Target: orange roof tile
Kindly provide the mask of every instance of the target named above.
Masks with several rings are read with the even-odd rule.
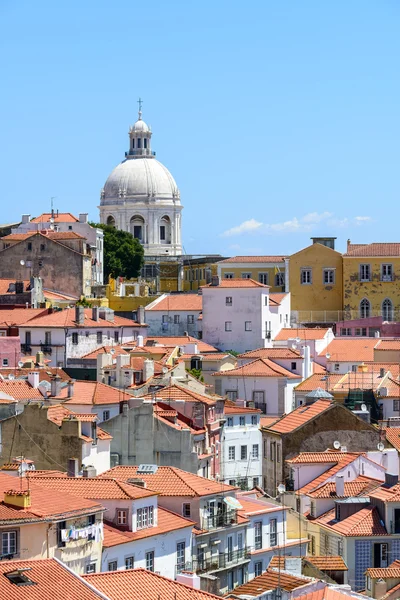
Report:
[[[349,570],[343,558],[344,557],[331,555],[327,556],[311,556],[307,555],[306,557],[290,557],[290,559],[295,558],[302,558],[302,562],[303,561],[310,563],[320,570],[323,571],[345,571]],[[279,567],[284,570],[286,565],[285,561],[286,557],[282,556],[273,556],[269,564],[269,568],[279,569]]]
[[[374,348],[378,342],[376,338],[371,338],[349,339],[339,337],[330,342],[325,350],[322,351],[319,356],[325,356],[330,353],[330,357],[329,361],[332,363],[337,362],[353,362],[374,361]]]
[[[248,414],[261,413],[261,409],[256,409],[244,407],[233,405],[234,406],[225,404],[224,411],[225,415],[240,414]]]
[[[316,523],[330,529],[339,534],[350,537],[377,536],[384,536],[388,534],[385,528],[382,524],[377,508],[369,505],[346,518],[339,521],[335,520],[335,508],[313,520]]]
[[[324,452],[301,452],[294,457],[285,461],[291,464],[305,464],[336,463],[342,460],[348,456],[349,452],[344,452],[329,449]]]
[[[369,576],[370,578],[375,579],[399,578],[400,578],[400,566],[395,567],[381,568],[368,568],[365,574]]]
[[[300,578],[290,574],[276,571],[268,568],[265,572],[251,580],[251,581],[235,588],[234,592],[236,596],[259,596],[264,592],[276,589],[279,586],[286,591],[290,592],[308,583],[311,579],[303,577]]]
[[[26,380],[29,373],[33,371],[39,373],[39,381],[46,381],[50,382],[55,375],[59,376],[63,382],[70,380],[70,376],[62,369],[57,367],[50,367],[46,365],[45,367],[41,366],[42,367],[26,368],[26,367],[14,369],[15,368],[0,368],[0,375],[6,378],[11,374],[15,376],[16,380]],[[26,360],[26,357],[23,358]]]
[[[22,400],[37,399],[43,400],[43,396],[37,388],[32,387],[28,381],[24,380],[17,379],[11,380],[0,380],[0,391],[9,395],[17,400]]]
[[[381,500],[385,502],[400,502],[400,484],[396,484],[396,485],[390,488],[379,487],[379,489],[375,489],[370,495],[370,496]]]
[[[275,359],[283,359],[294,360],[301,359],[302,357],[299,351],[291,348],[260,348],[258,349],[249,351],[238,355],[239,359],[243,358],[247,359],[254,358],[254,359],[258,358],[274,360]]]
[[[313,374],[320,374],[325,375],[327,371],[326,368],[314,361],[312,361],[312,366]]]
[[[189,343],[197,343],[198,347],[198,351],[203,354],[203,353],[214,352],[218,352],[218,349],[211,345],[190,335],[185,336],[150,336],[146,338],[145,343],[146,345],[142,348],[147,351],[152,349],[157,350],[161,350],[163,346],[170,346],[168,347],[184,346]],[[161,346],[147,346],[148,341],[152,342],[157,341]],[[138,343],[136,341],[131,345],[135,345]],[[127,344],[123,346],[126,347],[131,344]]]
[[[129,479],[138,477],[146,482],[147,488],[156,491],[162,496],[187,496],[191,497],[212,495],[236,490],[237,488],[198,476],[174,467],[164,466],[159,466],[157,470],[154,474],[137,474],[138,466],[123,466],[119,465],[98,476],[99,479],[106,477],[112,477],[124,481]]]
[[[0,295],[13,294],[15,294],[15,285],[16,279],[6,279],[0,278]],[[25,280],[23,281],[24,287],[24,291],[28,291],[30,288],[30,282],[29,280]],[[10,286],[13,286],[13,290],[11,292],[10,290]]]
[[[285,256],[283,255],[267,255],[265,256],[236,256],[222,260],[217,264],[241,263],[269,263],[284,262]]]
[[[295,328],[282,328],[274,339],[276,341],[285,341],[298,338],[301,340],[319,340],[324,338],[329,331],[329,328],[301,328],[303,329]]]
[[[202,295],[186,293],[187,294],[172,294],[168,295],[153,306],[149,305],[146,308],[146,312],[162,311],[166,312],[171,311],[202,311]]]
[[[51,398],[54,400],[62,400],[67,407],[75,405],[95,405],[118,404],[123,401],[132,399],[132,396],[118,389],[103,383],[92,381],[76,381],[74,384],[74,389],[72,398],[68,396],[68,385],[63,388],[58,396]]]
[[[77,300],[80,298],[72,296],[55,292],[53,291],[44,289],[43,292],[45,299],[49,299],[72,300]]]
[[[348,244],[347,251],[343,256],[346,257],[396,257],[400,256],[400,243],[372,243],[363,245],[359,244]]]
[[[192,588],[144,569],[135,569],[131,570],[98,573],[84,576],[85,580],[112,600],[160,600],[168,599],[181,600],[218,600],[219,596],[215,596],[206,592]]]
[[[99,354],[105,354],[110,353],[110,350],[114,350],[113,357],[123,354],[127,354],[129,353],[120,346],[103,346],[81,357],[83,359],[96,359]]]
[[[80,421],[85,422],[97,421],[98,419],[97,414],[82,414],[74,413],[64,406],[60,404],[56,404],[47,407],[47,418],[58,426],[62,425],[63,420],[71,419]]]
[[[224,371],[219,371],[213,374],[213,376],[220,377],[220,376],[233,377],[285,377],[291,379],[301,379],[301,375],[295,374],[274,362],[268,359],[259,358],[240,367]]]
[[[232,288],[264,288],[267,290],[270,286],[260,283],[252,279],[243,279],[239,278],[225,279],[220,278],[218,286],[212,285],[211,283],[201,287],[204,288],[222,288],[227,289]]]
[[[218,353],[211,353],[203,354],[202,357],[202,361],[204,362],[211,361],[215,361],[222,360],[226,358],[231,358],[231,359],[235,358],[234,356],[228,353],[220,352],[216,352]],[[187,360],[191,359],[194,355],[192,354],[184,354],[179,357],[183,360]]]
[[[72,231],[62,232],[52,231],[47,229],[42,231],[29,231],[31,232],[9,234],[9,235],[3,237],[2,240],[7,241],[23,241],[37,235],[48,238],[55,241],[59,241],[67,239],[85,239],[84,236]]]
[[[381,486],[383,482],[363,477],[359,477],[352,481],[344,482],[344,492],[343,496],[337,496],[336,491],[336,483],[332,481],[326,483],[313,491],[308,493],[309,496],[313,498],[336,498],[340,497],[345,498],[361,496],[366,495],[373,490]]]
[[[270,502],[261,501],[254,498],[248,498],[240,494],[237,498],[243,508],[237,511],[245,517],[260,514],[281,511],[287,509],[278,504],[273,504]]]
[[[382,339],[377,342],[376,347],[377,350],[389,351],[396,350],[400,350],[400,339],[386,340],[382,340]]]
[[[16,325],[16,326],[29,322],[34,319],[40,316],[48,315],[50,309],[18,308],[13,309],[0,309],[0,325],[3,326],[4,325],[9,326]]]
[[[395,448],[399,451],[400,451],[400,427],[387,427],[386,429],[385,427],[385,432],[386,440]]]
[[[298,490],[298,494],[308,494],[314,490],[315,490],[325,483],[345,467],[357,459],[360,455],[360,453],[347,453],[347,455],[342,458],[333,466],[332,466],[319,476]]]
[[[207,405],[215,405],[217,398],[213,398],[193,391],[188,388],[175,384],[156,391],[155,393],[147,394],[142,397],[145,399],[152,400],[155,394],[156,399],[161,399],[164,401],[171,401],[200,402]]]
[[[194,435],[198,435],[206,432],[205,428],[196,427],[191,420],[186,417],[186,416],[179,413],[175,410],[171,410],[168,404],[159,402],[154,405],[154,417],[171,427],[177,430],[189,429]]]
[[[61,477],[49,477],[45,476],[35,476],[35,484],[39,485],[47,489],[55,490],[59,492],[70,494],[75,496],[94,500],[111,499],[138,499],[151,497],[156,495],[156,492],[148,490],[139,486],[104,477],[100,478],[70,477],[65,478]]]
[[[0,597],[9,600],[65,600],[69,599],[84,600],[100,600],[101,597],[97,591],[88,586],[86,581],[73,573],[61,562],[52,558],[37,560],[16,560],[0,562]],[[35,584],[19,586],[9,580],[4,574],[20,570]]]
[[[339,382],[343,378],[343,374],[331,373],[330,372],[328,376],[325,371],[322,373],[316,373],[312,375],[306,379],[296,386],[295,391],[298,392],[310,392],[315,390],[321,388],[327,391],[331,392],[335,384]]]
[[[262,427],[269,428],[270,426],[278,421],[280,417],[276,416],[272,417],[262,416],[260,419],[260,427]]]
[[[318,400],[309,406],[301,406],[284,416],[275,423],[267,428],[275,433],[289,433],[294,431],[316,417],[323,412],[330,409],[333,405],[331,401],[327,400]]]
[[[60,213],[58,212],[53,214],[51,213],[43,213],[37,217],[31,219],[30,222],[33,223],[46,223],[50,222],[50,219],[53,218],[55,223],[67,223],[79,222],[79,219],[71,213],[67,212],[68,213]]]
[[[65,309],[41,316],[39,316],[33,320],[28,320],[18,324],[31,327],[62,328],[66,327],[73,328],[109,328],[125,326],[126,327],[144,327],[133,320],[114,315],[114,321],[113,322],[100,318],[97,321],[92,319],[92,309],[85,309],[84,314],[84,325],[77,325],[75,318],[75,308],[65,308]],[[1,311],[0,313],[0,322],[1,320]],[[33,309],[24,309],[27,310],[35,310]]]
[[[342,590],[337,587],[330,587],[327,585],[321,589],[296,596],[296,600],[349,600],[349,595],[350,597],[353,595],[346,590]],[[365,598],[365,596],[358,595],[357,598]],[[384,598],[382,596],[381,600]]]

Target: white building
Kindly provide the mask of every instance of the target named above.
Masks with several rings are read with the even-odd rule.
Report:
[[[280,318],[280,305],[274,301],[272,313],[269,291],[269,286],[262,284],[251,279],[220,279],[215,275],[210,285],[202,287],[203,300],[202,339],[222,350],[234,350],[240,352],[244,352],[269,345],[271,339],[275,337],[283,326],[286,320]],[[288,311],[285,303],[282,310]]]
[[[222,454],[220,470],[220,477],[223,482],[233,486],[239,486],[245,489],[250,489],[261,484],[262,480],[262,436],[259,424],[261,410],[245,408],[226,401],[224,410],[226,420],[221,439],[221,446]]]
[[[180,256],[182,252],[181,231],[181,212],[180,193],[176,183],[168,169],[161,163],[155,159],[155,153],[151,149],[152,130],[142,119],[142,112],[140,107],[138,120],[129,130],[129,149],[125,154],[125,159],[112,171],[101,192],[100,213],[101,222],[131,233],[143,244],[146,256]]]
[[[319,354],[324,351],[334,338],[334,334],[331,328],[284,328],[272,336],[274,347],[291,347],[295,349],[299,349],[304,346],[308,346],[310,349],[310,355],[313,360],[317,358]]]
[[[174,336],[189,335],[198,336],[199,328],[199,317],[202,311],[202,295],[194,294],[163,294],[151,303],[146,306],[146,322],[149,326],[149,331],[148,335]]]

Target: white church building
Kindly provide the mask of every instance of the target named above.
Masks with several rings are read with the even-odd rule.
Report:
[[[181,227],[181,212],[180,193],[174,178],[166,167],[155,158],[155,153],[151,148],[152,130],[142,119],[141,102],[140,100],[138,120],[129,130],[129,149],[125,154],[125,158],[111,173],[101,191],[100,214],[101,222],[112,225],[119,229],[131,232],[143,245],[146,256],[182,256]]]

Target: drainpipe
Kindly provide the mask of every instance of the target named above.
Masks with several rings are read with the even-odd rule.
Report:
[[[49,523],[47,527],[46,534],[46,556],[48,560],[50,558],[49,553],[49,532],[51,528],[51,524]]]

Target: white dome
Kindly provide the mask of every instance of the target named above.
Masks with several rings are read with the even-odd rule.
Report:
[[[143,202],[150,199],[170,202],[175,204],[180,203],[179,196],[179,190],[175,181],[171,174],[166,167],[154,158],[128,158],[117,166],[112,172],[105,183],[101,203],[103,205],[107,205],[110,200],[121,198],[131,199]]]
[[[131,128],[131,131],[140,132],[150,132],[150,128],[149,127],[143,120],[139,119]]]

